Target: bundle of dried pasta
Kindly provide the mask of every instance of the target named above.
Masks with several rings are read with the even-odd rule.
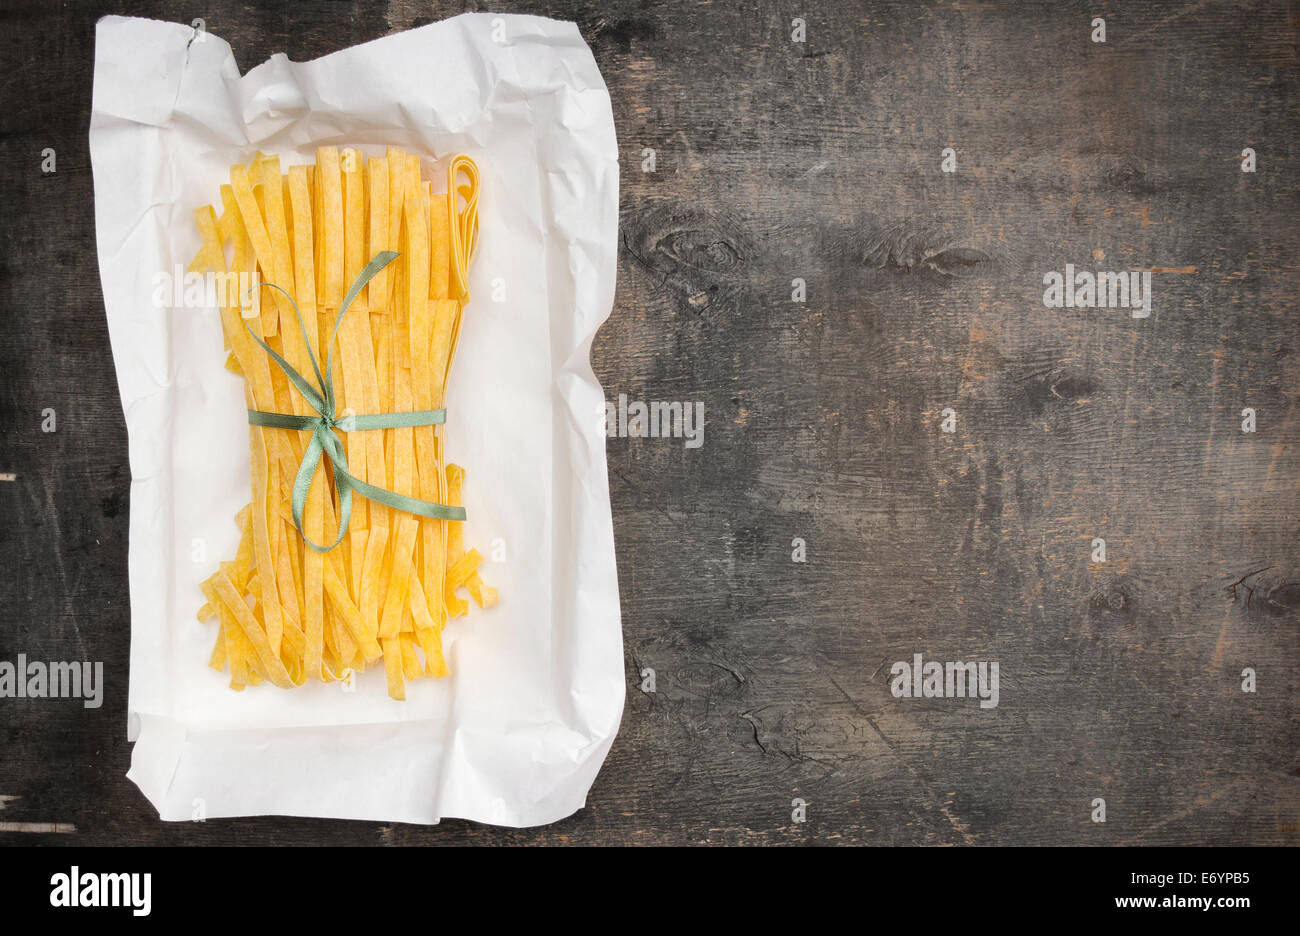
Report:
[[[366,160],[354,149],[318,148],[315,166],[295,165],[282,174],[279,158],[258,153],[248,165],[235,165],[221,191],[222,211],[206,206],[195,213],[203,245],[189,269],[216,277],[229,369],[243,376],[249,419],[252,501],[235,517],[242,534],[236,555],[201,585],[206,599],[197,617],[220,624],[210,664],[220,672],[229,666],[233,690],[265,682],[291,689],[310,679],[345,680],[383,658],[390,696],[404,700],[406,679],[447,674],[441,636],[447,620],[468,613],[468,602],[456,593],[462,587],[482,609],[495,604],[498,594],[479,577],[480,552],[463,548],[462,468],[446,462],[439,426],[468,290],[467,273],[477,234],[478,167],[466,156],[451,160],[445,197],[422,179],[420,158],[397,149]]]

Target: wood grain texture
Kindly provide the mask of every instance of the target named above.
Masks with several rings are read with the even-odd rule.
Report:
[[[0,159],[2,182],[0,449],[0,547],[8,561],[0,603],[0,656],[105,660],[105,706],[0,700],[0,820],[74,825],[62,835],[0,831],[0,842],[436,844],[455,843],[1296,844],[1300,815],[1296,691],[1300,613],[1297,420],[1297,15],[1294,3],[1024,3],[500,3],[493,8],[576,20],[593,49],[612,94],[622,162],[622,239],[616,305],[591,354],[607,398],[704,402],[704,446],[688,450],[679,439],[610,439],[608,451],[630,694],[620,734],[582,812],[542,830],[502,830],[449,819],[437,828],[279,818],[164,825],[124,774],[129,619],[126,574],[130,470],[98,279],[87,141],[95,19],[112,11],[186,22],[197,16],[231,44],[243,72],[279,50],[300,61],[463,11],[457,4],[295,2],[273,12],[229,0],[200,3],[4,5]],[[1044,309],[1042,276],[1069,263],[1091,271],[1195,267],[1195,273],[1155,273],[1150,319],[1111,309]],[[893,698],[888,667],[919,652],[929,659],[1000,661],[1001,704]],[[1088,40],[1093,15],[1106,16],[1107,43]],[[1089,562],[1093,536],[1107,539],[1108,562]],[[39,172],[43,147],[57,149],[57,174]],[[1258,670],[1259,692],[1240,691],[1242,668]],[[1240,432],[1242,408],[1258,411],[1258,433]],[[940,150],[956,148],[958,172],[940,172]],[[40,432],[42,408],[57,410],[58,432]],[[791,42],[791,17],[807,20],[807,42]],[[1256,174],[1238,168],[1245,146],[1258,151]],[[1106,798],[1107,823],[1089,821],[1093,798]],[[791,822],[792,798],[808,801],[807,823]],[[656,670],[656,693],[639,691],[641,669]],[[945,407],[959,416],[955,434],[939,432]],[[793,538],[807,540],[807,562],[791,562]],[[807,281],[806,303],[790,301],[793,278]],[[656,172],[641,172],[644,147],[655,149]]]

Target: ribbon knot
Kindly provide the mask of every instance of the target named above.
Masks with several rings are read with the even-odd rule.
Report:
[[[437,504],[377,487],[355,477],[348,470],[344,446],[335,431],[365,431],[444,424],[445,409],[390,413],[336,416],[336,401],[332,378],[333,347],[343,318],[358,293],[375,274],[399,256],[396,251],[383,251],[376,255],[363,270],[349,289],[340,307],[328,345],[326,369],[321,371],[300,312],[291,295],[277,284],[261,284],[283,292],[296,314],[318,386],[314,386],[245,324],[253,338],[271,357],[318,416],[299,416],[248,409],[249,424],[266,427],[307,431],[312,434],[293,484],[291,503],[294,522],[305,543],[317,553],[328,552],[340,543],[349,526],[353,492],[397,510],[435,519],[463,521],[467,518],[463,507]],[[302,521],[306,500],[322,455],[330,462],[337,492],[339,525],[336,539],[328,546],[317,545],[303,532]]]

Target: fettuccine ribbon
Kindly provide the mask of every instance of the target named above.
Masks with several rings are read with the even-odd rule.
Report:
[[[329,342],[325,372],[321,371],[300,312],[289,293],[276,284],[262,284],[279,290],[286,295],[298,319],[319,388],[314,387],[245,323],[254,339],[271,357],[316,412],[317,416],[299,416],[248,409],[248,420],[251,425],[312,432],[312,437],[307,446],[293,485],[291,504],[294,522],[305,543],[318,553],[328,552],[340,543],[349,526],[353,493],[401,511],[435,519],[463,522],[467,517],[464,508],[425,501],[378,487],[356,478],[349,472],[342,442],[333,430],[354,431],[392,429],[441,424],[445,423],[445,409],[347,416],[338,419],[332,376],[333,347],[343,318],[358,293],[375,274],[399,256],[396,251],[383,251],[376,255],[362,271],[348,291],[340,307]],[[309,490],[322,454],[331,462],[339,504],[338,536],[329,546],[321,546],[311,541],[303,531],[303,513]]]

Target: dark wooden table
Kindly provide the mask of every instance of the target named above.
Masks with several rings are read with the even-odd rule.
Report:
[[[577,20],[611,90],[623,164],[618,298],[591,356],[608,398],[704,402],[707,422],[702,448],[674,439],[612,439],[607,444],[630,690],[621,732],[582,812],[548,828],[514,831],[449,820],[438,827],[272,818],[164,824],[126,777],[128,449],[105,324],[97,266],[87,139],[96,18],[117,11],[189,23],[196,15],[233,46],[242,71],[280,50],[300,61],[463,11],[459,4],[295,2],[273,10],[238,2],[3,4],[0,113],[0,470],[15,477],[0,483],[0,659],[105,660],[104,707],[0,698],[0,824],[61,823],[75,832],[0,832],[0,843],[443,843],[1296,844],[1300,810],[1296,723],[1300,331],[1295,310],[1300,122],[1295,4],[1281,3],[924,3],[500,3],[496,9]],[[1070,263],[1085,270],[1158,270],[1148,319],[1114,308],[1045,308],[1043,276]],[[889,668],[919,652],[929,659],[998,661],[1001,702],[893,697]],[[57,172],[41,172],[43,148],[56,149]],[[1105,17],[1106,43],[1092,42],[1093,16]],[[1106,539],[1107,562],[1092,562],[1094,536]],[[1256,410],[1257,432],[1242,432],[1244,408]],[[942,172],[943,148],[955,150],[956,173]],[[56,410],[57,432],[42,432],[44,409]],[[1244,148],[1256,151],[1256,172],[1241,171]],[[1244,669],[1256,671],[1257,692],[1242,692]],[[1092,822],[1095,798],[1106,800],[1106,823]],[[640,690],[645,668],[655,670],[655,693]]]

